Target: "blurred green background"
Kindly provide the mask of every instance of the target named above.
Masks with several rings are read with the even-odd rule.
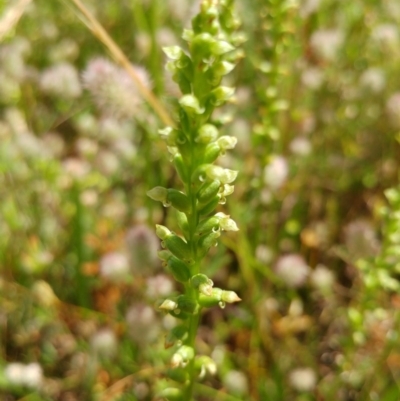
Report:
[[[256,401],[359,400],[396,401],[400,399],[399,279],[400,275],[400,207],[399,172],[400,108],[400,3],[396,0],[236,0],[242,25],[238,34],[245,35],[243,59],[225,83],[236,87],[236,98],[213,117],[226,124],[221,132],[238,137],[237,149],[220,159],[222,165],[240,171],[233,196],[220,209],[234,218],[241,230],[225,236],[207,258],[203,270],[220,286],[236,291],[243,302],[205,312],[198,337],[198,352],[212,357],[219,370],[196,387],[197,400]],[[155,309],[155,303],[179,289],[157,259],[159,243],[153,229],[156,223],[175,227],[174,216],[146,196],[146,191],[157,185],[180,187],[157,131],[165,126],[141,96],[126,71],[115,63],[107,49],[88,28],[88,21],[71,0],[0,0],[0,399],[5,401],[156,400],[172,350],[164,349],[164,333],[177,322]],[[198,0],[86,0],[85,5],[130,59],[141,79],[173,116],[179,90],[166,70],[162,47],[181,43],[181,34],[199,8]]]

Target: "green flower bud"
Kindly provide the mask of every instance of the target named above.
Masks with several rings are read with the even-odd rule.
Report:
[[[167,149],[170,154],[174,157],[179,153],[179,151],[177,147],[175,146],[167,146]]]
[[[177,211],[176,214],[176,219],[179,227],[182,231],[185,237],[186,237],[189,231],[189,226],[187,217],[185,213]]]
[[[235,89],[230,87],[223,86],[219,86],[219,87],[215,89],[211,92],[210,99],[212,105],[216,106],[220,106],[224,104],[234,93]]]
[[[230,15],[229,13],[226,19],[225,17],[224,26],[230,31],[234,31],[238,29],[240,27],[241,23],[240,19],[236,16],[231,7],[230,11]]]
[[[167,47],[163,47],[162,49],[167,56],[169,58],[173,60],[178,60],[181,56],[183,54],[183,50],[178,46],[169,46]]]
[[[172,256],[171,252],[167,250],[161,250],[157,252],[159,259],[165,262],[167,262],[169,258],[173,257]]]
[[[217,141],[218,144],[221,149],[224,150],[232,149],[236,146],[237,142],[237,138],[232,136],[221,136]]]
[[[233,120],[233,115],[230,113],[223,113],[225,114],[218,115],[214,120],[215,123],[218,124],[222,125],[226,125],[232,122]]]
[[[184,340],[187,336],[187,327],[184,325],[178,325],[171,329],[171,332],[176,339],[179,340]]]
[[[173,276],[176,281],[183,283],[187,282],[190,278],[190,271],[188,267],[183,261],[172,255],[167,259],[166,263],[169,270]]]
[[[176,65],[179,69],[186,70],[187,68],[188,67],[192,65],[190,57],[183,53],[182,53],[180,58],[179,59],[176,63]],[[187,79],[192,78],[191,73],[191,71],[187,71],[189,74],[190,75],[186,77],[189,78]]]
[[[146,193],[150,198],[156,201],[160,201],[161,202],[165,205],[167,203],[167,199],[168,191],[167,189],[163,187],[157,186],[150,190]]]
[[[212,294],[212,289],[213,283],[210,279],[211,284],[207,283],[208,284],[201,284],[199,287],[199,293],[203,294],[208,295],[208,296]]]
[[[204,216],[214,211],[221,199],[221,197],[220,195],[216,195],[213,199],[206,204],[205,204],[197,210],[199,214]]]
[[[189,245],[181,238],[176,235],[171,233],[171,234],[163,238],[163,242],[166,248],[174,255],[178,258],[186,262],[192,262],[192,257]]]
[[[203,355],[199,357],[196,357],[195,364],[196,370],[200,371],[199,378],[201,379],[205,377],[207,373],[212,376],[214,376],[217,372],[217,366],[215,362],[208,356]]]
[[[195,140],[197,143],[201,143],[206,144],[215,141],[218,137],[218,130],[214,125],[210,124],[204,124],[206,125],[201,126],[198,132],[198,134]]]
[[[201,60],[205,58],[208,58],[212,53],[213,44],[214,46],[216,42],[216,41],[213,37],[213,36],[208,33],[200,33],[193,38],[192,43],[192,49],[191,53],[199,60]]]
[[[185,95],[180,98],[179,103],[180,105],[188,114],[193,115],[200,114],[204,113],[205,109],[204,107],[200,107],[200,104],[198,100],[195,96],[191,95]]]
[[[215,0],[209,1],[211,0],[202,0],[201,5],[201,13],[196,16],[196,17],[192,19],[192,27],[196,33],[206,30],[216,36],[221,29],[218,17],[219,16],[219,12],[215,4]]]
[[[188,332],[186,326],[184,325],[178,325],[173,328],[170,331],[166,336],[165,339],[165,343],[164,345],[166,349],[169,348],[177,343],[181,345],[183,340],[187,337]]]
[[[169,312],[170,315],[178,319],[185,320],[187,320],[191,315],[187,313],[183,312],[178,308],[174,310]]]
[[[235,68],[235,64],[231,63],[227,61],[222,61],[215,63],[212,67],[210,73],[211,75],[208,81],[212,86],[216,86],[220,84],[221,78],[229,73]]]
[[[183,133],[176,130],[170,127],[166,127],[166,128],[158,130],[158,132],[162,138],[163,138],[167,145],[171,147],[175,147],[179,145],[183,140],[185,141],[186,139]]]
[[[174,368],[180,366],[185,367],[188,362],[194,358],[195,354],[194,349],[191,347],[186,345],[182,345],[173,355],[171,359],[171,366]]]
[[[220,191],[221,196],[225,197],[231,195],[234,191],[234,185],[224,184],[222,188],[222,191]]]
[[[176,368],[172,368],[168,369],[166,374],[168,378],[174,380],[174,381],[180,383],[184,384],[183,383],[187,382],[189,376],[188,375],[188,370],[182,367],[174,367]]]
[[[236,64],[237,63],[242,59],[245,57],[244,51],[241,49],[237,49],[224,56],[227,62],[228,61]]]
[[[211,51],[213,55],[219,56],[231,51],[235,49],[236,48],[229,43],[225,41],[216,41],[212,43],[211,44]]]
[[[189,198],[183,193],[177,190],[173,189],[168,189],[167,192],[167,203],[171,205],[176,209],[182,212],[189,213],[191,210],[191,204]]]
[[[241,301],[241,300],[235,292],[231,291],[222,291],[221,300],[221,301],[229,303],[232,303]]]
[[[213,288],[210,296],[202,294],[199,295],[198,301],[201,306],[205,307],[209,307],[213,306],[218,305],[222,308],[224,308],[226,303],[232,303],[237,302],[241,300],[234,291],[225,291],[219,288]]]
[[[189,346],[184,345],[180,347],[177,352],[179,354],[183,357],[184,361],[188,362],[189,361],[193,359],[195,355],[194,349],[193,348]]]
[[[239,229],[237,226],[236,222],[232,219],[228,218],[229,219],[221,219],[220,224],[222,230],[227,231],[238,231]]]
[[[180,178],[182,182],[186,182],[187,180],[187,171],[186,166],[183,160],[183,158],[181,154],[178,153],[174,156],[173,163]]]
[[[177,299],[178,308],[182,311],[189,314],[193,314],[197,313],[198,309],[198,305],[196,301],[193,299],[189,297],[184,295],[180,295]]]
[[[177,73],[177,69],[176,62],[171,60],[166,63],[165,68],[167,71],[174,75]]]
[[[231,219],[229,215],[225,215],[224,213],[220,212],[216,214],[215,217],[219,219],[219,224],[222,230],[229,231],[238,231],[239,229],[237,226],[235,221]]]
[[[206,171],[209,166],[208,164],[203,164],[199,166],[198,166],[196,170],[193,172],[192,177],[191,176],[193,182],[199,181],[201,182],[205,182],[207,178],[206,173]]]
[[[161,225],[156,225],[156,234],[161,240],[165,240],[168,236],[172,235],[171,231],[166,227]]]
[[[221,301],[222,294],[223,290],[219,288],[213,288],[212,291],[211,295],[200,294],[199,297],[198,301],[201,306],[206,307],[210,307],[218,305]]]
[[[233,45],[235,46],[239,46],[248,40],[248,38],[245,33],[241,32],[234,32],[231,36],[230,38]]]
[[[220,236],[221,235],[219,231],[215,232],[212,232],[206,235],[201,237],[198,242],[198,247],[199,255],[203,256],[207,253],[210,247],[215,245],[217,244],[217,240]]]
[[[220,218],[215,216],[213,216],[203,220],[197,225],[195,233],[200,236],[206,233],[208,233],[212,231],[215,232],[219,231],[220,227]]]
[[[225,169],[219,166],[209,165],[205,170],[207,175],[210,179],[217,180],[218,180],[223,184],[228,184],[232,182],[236,179],[238,172],[233,170],[227,169]]]
[[[180,354],[174,353],[171,359],[171,366],[172,368],[176,368],[185,366],[183,359],[183,358]]]
[[[183,30],[182,39],[188,42],[191,42],[195,36],[193,30],[191,29],[185,29]]]
[[[166,127],[158,130],[159,135],[164,139],[167,140],[167,139],[171,134],[173,132],[173,128],[168,126]]]
[[[219,193],[221,186],[221,185],[220,181],[216,180],[211,180],[213,181],[206,181],[200,188],[197,195],[197,198],[200,204],[204,204],[208,202],[212,199]]]
[[[207,146],[204,153],[204,160],[203,158],[204,163],[208,163],[206,164],[212,163],[217,159],[221,152],[221,150],[220,146],[216,143],[215,142],[207,145]]]
[[[198,289],[200,293],[210,296],[212,295],[212,293],[213,281],[203,274],[197,274],[191,278],[191,283],[192,287]]]
[[[209,0],[203,0],[201,3],[201,11],[202,15],[203,13],[207,15],[209,17],[213,17],[213,19],[217,18],[219,15],[219,13],[217,7],[214,6],[213,3],[215,4],[215,1]]]
[[[178,307],[178,306],[177,302],[174,301],[169,299],[165,299],[159,307],[159,309],[166,311],[172,311],[177,309]]]
[[[198,289],[201,284],[208,284],[209,282],[213,283],[212,282],[205,274],[200,274],[197,274],[192,277],[191,277],[190,281],[193,288]]]

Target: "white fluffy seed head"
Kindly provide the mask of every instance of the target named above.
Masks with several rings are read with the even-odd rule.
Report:
[[[56,64],[43,71],[39,80],[39,85],[42,91],[50,95],[62,98],[70,99],[74,99],[80,96],[82,92],[82,88],[79,80],[79,76],[77,71],[73,65],[65,62]]]
[[[141,107],[143,102],[139,90],[135,83],[125,70],[119,67],[107,59],[101,58],[95,58],[90,61],[87,66],[82,75],[83,86],[91,92],[94,101],[97,106],[105,115],[112,116],[119,118],[130,118],[134,117],[141,111]],[[147,73],[142,67],[136,66],[132,66],[139,77],[144,86],[150,88],[150,81]]]
[[[223,379],[224,384],[227,388],[229,392],[234,394],[243,396],[248,394],[248,388],[249,386],[247,377],[244,373],[236,370],[232,370],[226,374],[226,375]]]
[[[153,307],[150,306],[143,303],[138,303],[133,305],[129,308],[126,316],[127,324],[129,328],[129,334],[133,340],[140,344],[150,343],[154,341],[158,338],[160,331],[160,323],[157,318]]]
[[[287,179],[289,174],[289,169],[287,161],[283,156],[275,156],[265,168],[263,176],[264,182],[267,186],[273,190],[276,190],[283,186]]]
[[[324,291],[323,290],[331,289],[335,281],[335,277],[332,271],[330,270],[326,267],[322,265],[317,265],[317,266],[312,272],[310,276],[310,281],[314,288]]]
[[[105,328],[100,330],[93,335],[91,339],[91,346],[95,353],[101,356],[106,357],[111,357],[116,354],[118,344],[116,335],[115,335],[114,331],[108,328]]]
[[[159,240],[154,232],[154,230],[144,224],[138,224],[129,229],[125,238],[126,246],[129,252],[130,266],[134,274],[151,275],[155,272],[159,265],[159,262],[157,253],[159,249]]]
[[[41,366],[37,362],[26,364],[15,362],[7,365],[4,371],[4,375],[6,379],[12,384],[18,386],[25,386],[34,389],[38,389],[41,387],[43,380],[43,371]]]
[[[289,381],[292,387],[298,391],[305,392],[312,391],[315,387],[317,380],[317,378],[314,370],[310,368],[298,368],[291,371],[289,375]]]
[[[129,274],[129,262],[127,257],[124,253],[118,252],[111,252],[106,254],[101,258],[100,263],[100,274],[104,277],[112,281],[117,282],[124,280]]]
[[[302,256],[295,254],[289,254],[280,257],[277,261],[274,268],[275,272],[286,284],[289,287],[295,288],[300,287],[305,284],[305,283],[310,271],[310,267],[307,265]]]

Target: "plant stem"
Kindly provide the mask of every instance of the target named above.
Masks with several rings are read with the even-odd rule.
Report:
[[[192,166],[190,166],[188,176],[190,177],[188,181],[186,190],[191,203],[191,213],[188,217],[189,231],[189,242],[193,258],[195,262],[191,270],[192,277],[200,271],[200,262],[197,258],[197,248],[195,238],[195,231],[199,220],[197,210],[196,195],[193,191],[192,172]],[[188,338],[186,344],[195,350],[195,341],[199,324],[201,309],[199,308],[196,314],[191,315],[188,322]],[[195,380],[195,368],[194,364],[195,360],[194,357],[189,363],[188,369],[189,381],[185,390],[185,397],[184,399],[189,401],[192,399]],[[197,302],[197,293],[192,286],[186,286],[185,294]],[[193,134],[190,138],[191,146],[191,159],[194,160],[195,149],[194,148],[195,144],[193,140]]]
[[[188,336],[187,345],[195,349],[195,341],[199,324],[200,318],[200,314],[201,310],[199,310],[197,314],[194,314],[190,316],[188,324],[189,334]],[[194,364],[196,360],[193,358],[189,363],[188,369],[189,377],[189,382],[185,390],[185,397],[184,399],[188,401],[192,400],[193,392],[195,381],[195,368]]]
[[[84,213],[83,206],[80,199],[81,190],[79,184],[76,183],[72,190],[72,194],[76,209],[73,224],[73,233],[72,240],[77,260],[75,275],[78,289],[77,293],[78,295],[79,305],[85,307],[90,307],[89,287],[88,284],[87,279],[83,273],[83,265],[85,261],[85,256],[84,233],[85,229],[84,224]]]

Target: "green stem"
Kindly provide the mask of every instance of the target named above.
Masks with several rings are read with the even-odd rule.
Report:
[[[75,274],[77,289],[77,293],[80,306],[86,307],[90,307],[89,287],[87,279],[83,273],[83,265],[85,261],[85,256],[84,233],[85,229],[84,224],[84,215],[83,206],[80,199],[81,190],[79,184],[75,184],[73,190],[73,199],[76,209],[75,213],[72,240],[73,243],[77,261]]]
[[[197,314],[190,315],[188,326],[189,332],[187,343],[187,345],[195,349],[195,341],[199,324],[200,318],[200,309]],[[195,357],[189,363],[188,368],[189,378],[189,382],[185,390],[185,395],[184,399],[188,401],[192,401],[193,392],[195,381]]]
[[[189,216],[189,242],[194,262],[191,272],[192,276],[198,273],[200,269],[200,262],[197,257],[197,248],[195,238],[195,231],[198,224],[199,217],[197,212],[196,195],[193,191],[192,173],[193,165],[189,170],[187,186],[186,190],[191,203],[191,213]],[[188,323],[188,338],[186,344],[195,350],[195,341],[199,324],[201,310],[199,307],[198,312],[190,316]],[[189,363],[187,369],[189,376],[189,381],[185,389],[185,400],[189,401],[192,399],[195,380],[195,357]],[[189,285],[188,285],[185,290],[186,295],[197,301],[197,293],[195,289]],[[194,160],[195,150],[195,144],[191,136],[190,140],[191,144],[191,159]]]

